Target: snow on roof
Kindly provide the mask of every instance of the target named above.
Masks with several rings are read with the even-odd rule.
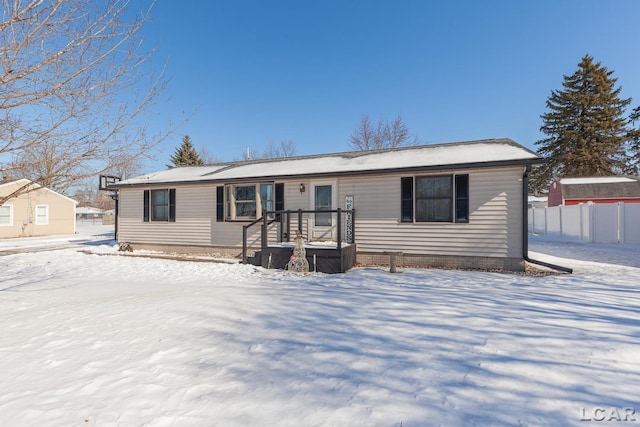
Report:
[[[594,177],[572,178],[561,178],[560,183],[564,185],[593,184],[615,183],[628,182],[635,182],[636,180],[632,178],[628,177],[618,176],[609,176],[605,177]]]
[[[21,183],[21,185],[23,185],[32,182],[24,178],[20,178],[22,179],[10,179],[3,181],[0,182],[0,187]],[[35,183],[34,183],[34,185],[39,185]]]
[[[541,158],[535,153],[509,139],[488,140],[398,148],[394,149],[360,151],[288,158],[225,163],[206,166],[176,168],[152,173],[120,182],[112,187],[158,183],[208,181],[222,181],[252,178],[316,175],[325,175],[349,173],[362,173],[388,170],[429,167],[501,162],[536,162]]]
[[[77,201],[68,197],[63,194],[57,192],[46,187],[44,187],[37,183],[25,178],[21,178],[14,180],[8,180],[0,183],[0,188],[2,187],[11,185],[16,187],[21,186],[29,187],[32,186],[34,187],[31,189],[41,189],[44,191],[51,193],[68,200],[76,204],[78,203]]]

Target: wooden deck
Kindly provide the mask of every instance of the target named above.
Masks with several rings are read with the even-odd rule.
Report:
[[[306,254],[306,258],[309,263],[309,271],[327,273],[331,274],[336,273],[344,273],[354,265],[356,261],[356,245],[352,244],[344,244],[339,248],[334,245],[319,245],[309,244],[305,246]],[[269,246],[265,249],[256,251],[253,257],[248,257],[247,262],[254,265],[272,269],[285,269],[293,254],[294,245],[283,245]]]

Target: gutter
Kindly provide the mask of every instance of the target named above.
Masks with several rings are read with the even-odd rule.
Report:
[[[523,240],[523,259],[527,262],[570,274],[573,273],[573,269],[534,259],[529,258],[528,253],[528,175],[531,171],[531,164],[527,164],[523,177],[523,194],[522,192],[523,200],[523,222],[522,226]]]
[[[330,177],[349,177],[367,175],[374,175],[439,171],[475,169],[496,167],[529,165],[533,162],[537,162],[537,159],[523,158],[524,159],[505,160],[451,164],[443,164],[424,166],[397,167],[386,169],[371,169],[323,172],[308,172],[272,175],[257,175],[245,177],[220,177],[216,175],[238,166],[231,164],[227,167],[203,174],[200,178],[185,180],[164,180],[149,182],[141,182],[127,183],[128,180],[109,185],[109,189],[116,189],[140,187],[163,186],[181,184],[225,184],[246,182],[251,183],[263,181],[310,179],[320,179]],[[292,161],[293,158],[273,159],[273,160]],[[201,178],[206,176],[211,178]]]

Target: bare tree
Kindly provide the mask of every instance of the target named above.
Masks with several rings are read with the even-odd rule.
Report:
[[[78,207],[92,207],[106,210],[115,209],[115,202],[110,192],[100,191],[96,186],[94,181],[92,180],[86,182],[83,186],[75,186],[76,190],[72,196],[78,203]]]
[[[296,155],[296,146],[294,142],[290,140],[281,140],[279,144],[276,144],[271,141],[269,142],[267,147],[261,156],[261,157],[265,159],[278,158],[282,158],[291,157]]]
[[[202,146],[199,152],[199,155],[205,165],[216,163],[220,161],[221,160],[212,153],[204,146]]]
[[[353,149],[358,150],[366,150],[388,148],[392,148],[412,144],[411,137],[408,127],[399,114],[391,123],[385,120],[379,119],[375,126],[371,121],[368,115],[363,115],[359,124],[358,124],[350,137],[350,143]],[[417,143],[417,138],[413,138],[413,143]]]
[[[297,148],[295,142],[291,140],[281,140],[279,144],[275,144],[273,141],[269,141],[266,149],[261,152],[259,150],[247,148],[242,156],[242,160],[261,159],[286,158],[295,156]]]
[[[24,177],[58,191],[64,191],[86,178],[115,169],[125,169],[143,157],[166,136],[169,131],[150,136],[142,119],[166,84],[162,74],[154,73],[150,60],[155,50],[144,50],[141,29],[148,19],[155,0],[137,14],[133,13],[131,0],[104,0],[99,2],[79,0],[0,0],[0,148],[0,173],[17,177]],[[0,200],[0,204],[15,194]]]

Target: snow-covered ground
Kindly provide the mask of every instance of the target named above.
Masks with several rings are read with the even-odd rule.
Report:
[[[575,274],[540,277],[480,272],[407,269],[396,275],[377,268],[357,268],[343,275],[295,275],[231,263],[189,262],[118,254],[109,234],[111,227],[95,226],[75,236],[0,241],[0,362],[0,426],[488,426],[577,426],[610,424],[619,418],[640,423],[640,246],[593,245],[531,238],[532,257],[575,268]],[[33,251],[45,245],[49,250]]]

